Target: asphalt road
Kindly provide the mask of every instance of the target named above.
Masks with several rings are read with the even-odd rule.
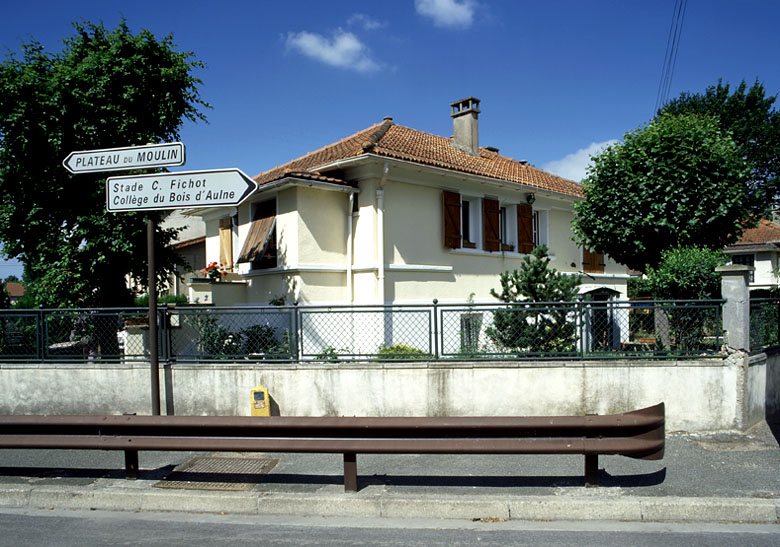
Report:
[[[705,525],[599,522],[530,522],[514,521],[480,522],[429,520],[243,517],[238,516],[155,513],[115,513],[111,512],[46,510],[35,511],[0,509],[0,546],[43,546],[74,547],[118,545],[140,545],[173,547],[199,545],[234,547],[245,544],[275,546],[335,545],[456,547],[477,545],[566,546],[570,545],[608,547],[628,545],[638,547],[662,545],[666,547],[689,546],[773,546],[780,544],[780,525]]]

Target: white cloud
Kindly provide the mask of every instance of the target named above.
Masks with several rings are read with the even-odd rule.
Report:
[[[360,27],[364,30],[374,30],[385,27],[385,23],[376,20],[365,14],[359,13],[354,13],[347,21],[347,25]]]
[[[432,18],[435,25],[440,27],[467,28],[471,26],[477,5],[476,0],[415,0],[415,6],[418,14]]]
[[[592,143],[586,148],[580,149],[573,153],[568,155],[561,159],[552,161],[543,165],[542,169],[553,173],[565,178],[579,182],[586,176],[586,168],[591,162],[591,156],[598,154],[605,148],[618,142],[619,141],[613,139],[607,141],[596,143]]]
[[[378,69],[380,65],[371,58],[368,48],[353,34],[339,29],[331,40],[319,34],[304,31],[296,33],[288,33],[286,40],[287,47],[311,58],[332,66],[363,72],[370,72]]]

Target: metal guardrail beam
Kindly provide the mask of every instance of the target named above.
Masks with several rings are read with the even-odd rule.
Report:
[[[343,453],[345,490],[357,491],[357,454],[578,454],[585,456],[586,485],[598,484],[598,456],[611,454],[646,459],[661,459],[664,452],[664,403],[624,414],[598,416],[528,417],[215,417],[175,416],[0,416],[0,448],[82,449],[125,450],[127,478],[138,477],[138,450]]]

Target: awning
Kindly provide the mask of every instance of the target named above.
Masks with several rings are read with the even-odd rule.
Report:
[[[253,220],[250,227],[249,233],[243,246],[239,257],[237,263],[250,262],[261,259],[264,255],[269,244],[271,235],[275,226],[275,215],[270,217],[260,218]]]

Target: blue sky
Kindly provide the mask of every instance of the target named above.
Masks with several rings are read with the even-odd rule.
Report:
[[[532,2],[517,0],[397,0],[378,2],[343,0],[310,0],[205,2],[77,1],[63,2],[5,2],[0,19],[0,52],[19,51],[19,43],[36,38],[47,50],[60,51],[62,39],[72,34],[71,21],[82,19],[114,27],[123,15],[134,32],[146,28],[160,36],[172,32],[179,51],[191,51],[207,66],[196,74],[202,79],[201,96],[215,107],[206,112],[209,123],[185,124],[181,135],[187,150],[186,170],[238,167],[252,176],[340,139],[391,116],[396,123],[443,136],[452,135],[449,103],[471,95],[481,99],[480,144],[498,147],[503,154],[577,180],[582,176],[590,153],[645,123],[654,113],[675,0],[556,1]],[[701,91],[721,78],[730,83],[762,81],[770,94],[780,93],[780,1],[688,0],[669,97],[684,91]],[[19,269],[0,262],[0,279]]]

